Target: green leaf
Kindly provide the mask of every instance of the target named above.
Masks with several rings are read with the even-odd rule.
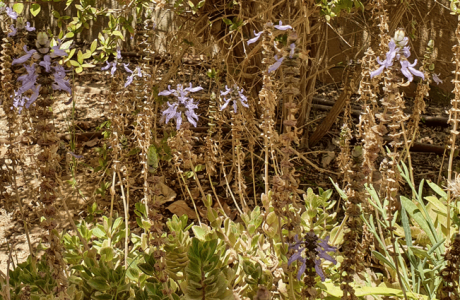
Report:
[[[90,50],[92,53],[96,50],[97,46],[98,42],[97,44],[97,39],[95,39],[92,43],[90,49]]]
[[[30,8],[30,12],[34,17],[38,15],[41,10],[41,6],[38,4],[37,3],[33,3]]]
[[[81,50],[79,50],[77,54],[77,59],[80,65],[83,64],[83,58],[84,60],[83,55],[83,54]]]
[[[154,267],[149,264],[145,263],[140,263],[139,265],[138,263],[138,268],[143,272],[148,275],[152,276],[154,273]]]
[[[71,65],[76,67],[80,67],[80,65],[77,61],[71,60],[69,61]]]
[[[109,289],[110,287],[107,283],[105,279],[99,276],[98,276],[91,279],[87,282],[90,286],[98,291],[105,291]]]
[[[21,14],[24,8],[24,4],[20,3],[17,3],[13,5],[13,9],[17,14]]]
[[[101,255],[105,255],[106,257],[106,261],[112,261],[114,257],[114,252],[112,248],[110,247],[104,247],[106,248],[101,248],[100,253]]]
[[[65,42],[61,45],[60,49],[64,50],[68,50],[70,47],[73,41],[72,40],[68,40],[70,41]],[[74,50],[76,49],[71,49]]]
[[[446,199],[447,199],[447,194],[444,190],[434,183],[430,181],[427,181],[428,184],[433,190],[434,191],[440,196]]]
[[[117,36],[122,40],[125,41],[125,39],[123,35],[120,31],[114,31],[113,30],[112,35]]]
[[[391,269],[396,270],[394,263],[389,260],[380,253],[376,251],[372,251],[372,253],[377,259],[383,263],[388,265]]]
[[[67,33],[66,33],[65,37],[71,39],[69,38],[73,38],[75,34],[73,33],[75,32],[69,32]]]
[[[193,226],[192,229],[194,233],[197,238],[203,241],[205,240],[206,231],[202,228],[199,226]]]
[[[430,231],[430,227],[425,218],[417,206],[409,199],[403,196],[401,196],[401,202],[404,207],[409,214],[417,223],[421,228],[428,236],[430,240],[433,245],[437,243],[437,242],[431,230]]]
[[[106,236],[105,232],[98,227],[96,227],[92,229],[92,234],[99,238],[102,238]]]
[[[233,24],[232,21],[226,18],[223,18],[223,22],[227,25],[229,25],[229,26]]]

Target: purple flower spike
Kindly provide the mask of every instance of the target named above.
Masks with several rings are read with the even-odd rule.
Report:
[[[291,43],[293,44],[290,44],[289,48],[290,47],[289,59],[290,57],[291,59],[294,57],[295,51],[295,47],[296,47],[295,43]]]
[[[16,20],[18,16],[16,12],[12,9],[8,7],[6,9],[7,16],[8,15],[11,19]]]
[[[105,71],[109,69],[111,65],[111,62],[110,64],[107,60],[106,62],[106,66],[102,67],[101,68],[102,71]]]
[[[36,50],[32,50],[28,51],[27,49],[27,45],[23,45],[25,46],[23,48],[26,53],[27,54],[19,58],[15,59],[12,61],[12,65],[25,63],[27,61],[31,58],[33,54],[37,52]]]
[[[330,261],[334,264],[338,262],[325,252],[335,252],[336,248],[329,245],[328,244],[329,237],[327,237],[323,240],[319,239],[316,234],[312,230],[306,234],[305,240],[299,241],[297,234],[294,238],[295,242],[288,247],[289,251],[294,249],[295,253],[288,259],[288,267],[295,261],[299,261],[301,265],[297,274],[297,279],[300,281],[303,273],[305,273],[307,260],[302,256],[302,252],[308,249],[307,258],[311,261],[310,259],[314,259],[314,267],[317,274],[321,279],[324,282],[326,278],[323,270],[321,266],[321,258]],[[303,248],[300,248],[301,245],[307,245]],[[317,247],[312,250],[312,246],[316,246]]]
[[[27,22],[25,26],[26,31],[31,32],[36,30],[36,29],[35,27],[31,27],[30,24],[30,22]]]
[[[432,77],[433,81],[439,85],[441,83],[443,83],[443,79],[442,81],[438,76],[441,74],[433,74]]]
[[[15,36],[17,33],[17,29],[13,26],[15,25],[10,25],[11,32],[7,34],[9,35],[6,36],[10,37]]]
[[[220,107],[220,111],[224,110],[229,104],[232,100],[233,102],[234,113],[237,113],[237,102],[239,101],[243,106],[248,108],[249,106],[247,98],[243,93],[244,91],[243,89],[239,89],[236,85],[234,87],[229,89],[227,85],[226,87],[226,91],[222,91],[220,92],[221,96],[230,96],[228,99],[224,97],[223,100],[224,100],[224,104]],[[238,93],[238,96],[230,94],[230,93],[235,92],[234,91]]]
[[[49,55],[45,55],[43,58],[43,61],[38,64],[46,69],[44,70],[49,73],[50,71],[51,63],[51,59]]]
[[[247,45],[249,45],[253,43],[257,42],[261,35],[264,31],[259,31],[261,32],[256,33],[254,29],[254,33],[255,37],[249,40],[248,39]]]
[[[282,21],[280,19],[279,24],[280,25],[275,25],[274,27],[279,30],[285,31],[286,30],[291,29],[293,28],[289,25],[282,25]]]
[[[401,71],[406,78],[407,78],[409,82],[412,82],[413,78],[413,75],[420,77],[423,79],[424,79],[424,73],[414,68],[417,63],[417,58],[416,60],[415,58],[414,63],[410,64],[409,62],[405,60],[400,62],[401,66]]]
[[[284,57],[278,58],[275,54],[275,59],[277,60],[274,64],[269,67],[268,72],[269,73],[276,71],[281,65],[284,60]]]

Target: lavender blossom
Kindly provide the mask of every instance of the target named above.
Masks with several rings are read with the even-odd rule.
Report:
[[[401,68],[400,70],[405,77],[411,82],[414,75],[420,77],[424,80],[424,73],[414,68],[417,63],[417,59],[413,60],[415,61],[411,65],[407,59],[411,55],[409,46],[407,46],[408,42],[408,38],[405,35],[403,30],[397,30],[394,37],[389,43],[389,50],[386,54],[386,58],[384,61],[380,61],[380,58],[377,58],[377,62],[380,66],[377,70],[370,72],[370,78],[381,75],[384,69],[388,69],[393,66],[394,60],[398,60],[401,64]]]
[[[274,27],[279,30],[285,31],[286,30],[291,29],[293,28],[289,25],[282,25],[282,21],[280,20],[278,25],[275,25]]]
[[[101,68],[102,71],[105,71],[109,69],[112,63],[109,63],[107,60],[106,62],[106,66],[102,67]]]
[[[127,80],[124,86],[125,88],[131,84],[134,78],[134,76],[142,77],[142,73],[140,67],[136,67],[136,70],[135,68],[134,73],[132,70],[128,69],[126,64],[123,64],[125,69],[128,73],[129,73],[133,74],[129,76],[128,75]]]
[[[289,59],[290,58],[292,59],[294,57],[295,51],[295,47],[296,47],[295,43],[291,43],[289,47],[290,47]]]
[[[176,90],[171,88],[168,84],[168,90],[161,91],[158,95],[161,96],[168,96],[173,95],[179,100],[172,104],[169,101],[167,102],[168,108],[161,113],[165,116],[165,121],[166,125],[171,119],[176,119],[176,129],[179,130],[182,123],[182,112],[177,110],[181,104],[185,109],[185,115],[187,119],[192,125],[196,127],[199,116],[195,112],[198,106],[193,100],[187,97],[189,93],[193,93],[202,90],[203,88],[199,86],[195,87],[194,88],[190,82],[189,87],[184,88],[182,84],[178,84]],[[138,74],[141,69],[137,69]],[[134,73],[137,71],[135,69]]]
[[[254,33],[255,37],[249,40],[248,39],[247,45],[249,45],[253,43],[257,42],[261,35],[264,31],[259,31],[261,32],[256,33],[254,29]]]
[[[43,57],[43,61],[42,61],[38,64],[46,69],[44,70],[48,73],[50,72],[51,64],[51,59],[49,55],[46,55]]]
[[[33,88],[36,83],[36,81],[38,77],[38,75],[35,68],[36,64],[35,63],[30,66],[26,65],[23,66],[26,68],[27,74],[22,75],[18,77],[17,82],[22,82],[22,86],[18,89],[18,94],[21,95],[32,88]]]
[[[14,107],[18,109],[18,113],[21,114],[23,107],[25,103],[25,102],[29,100],[29,98],[25,96],[19,95],[17,91],[15,91],[15,96],[13,100],[13,107],[11,107],[12,110]]]
[[[71,85],[69,81],[65,79],[65,69],[60,65],[55,66],[57,67],[52,67],[54,70],[53,77],[54,75],[54,82],[52,85],[53,90],[62,90],[67,92],[72,95]]]
[[[111,74],[113,78],[115,72],[117,68],[117,63],[118,62],[114,61],[112,63]]]
[[[181,84],[177,84],[176,91],[175,89],[171,89],[170,85],[168,85],[168,90],[165,90],[158,93],[159,96],[167,96],[172,95],[176,96],[181,103],[186,103],[184,102],[188,100],[188,94],[191,93],[197,92],[203,89],[202,87],[198,86],[194,88],[193,87],[191,83],[190,82],[190,86],[184,89],[183,85]]]
[[[120,48],[117,48],[116,53],[117,53],[116,58],[117,59],[121,60],[122,59],[121,52]]]
[[[268,68],[268,73],[270,73],[276,71],[281,65],[284,60],[285,57],[282,57],[278,59],[277,55],[275,55],[276,62]]]
[[[83,155],[78,155],[71,151],[68,151],[69,155],[70,154],[77,159],[80,159],[84,157]]]
[[[27,101],[25,105],[26,108],[28,109],[30,106],[32,104],[37,100],[39,95],[39,91],[41,86],[40,83],[32,88],[32,92],[33,92],[29,99]]]
[[[186,103],[185,104],[185,108],[187,109],[185,112],[185,114],[189,122],[195,127],[197,127],[197,122],[199,118],[199,116],[195,113],[195,109],[199,108],[198,107],[198,105],[193,102],[193,99],[191,99]]]
[[[9,35],[6,36],[10,37],[15,36],[17,33],[17,29],[13,26],[15,25],[10,25],[11,32],[7,34]]]
[[[224,104],[220,107],[220,111],[224,110],[229,104],[232,100],[233,102],[234,113],[237,113],[237,106],[238,100],[243,106],[248,108],[249,106],[247,97],[243,94],[244,90],[245,89],[239,89],[236,85],[232,88],[228,88],[228,86],[225,87],[227,91],[222,91],[220,92],[221,96],[226,96],[230,93],[230,98],[223,98],[224,100]],[[237,93],[232,94],[231,93],[236,92],[237,92],[238,96],[234,95]]]
[[[438,86],[440,83],[443,83],[443,79],[442,81],[438,76],[441,74],[432,74],[432,78],[435,83],[437,83]]]
[[[329,237],[327,237],[323,240],[318,238],[314,232],[310,231],[305,235],[305,240],[299,241],[297,234],[294,238],[295,243],[289,246],[289,250],[297,251],[289,258],[288,263],[289,267],[294,261],[301,261],[301,266],[297,274],[297,279],[300,281],[302,275],[305,271],[307,266],[307,259],[313,259],[309,255],[315,252],[319,258],[314,257],[314,262],[315,270],[318,276],[320,276],[322,282],[326,281],[325,280],[325,275],[321,267],[321,258],[329,261],[336,265],[337,261],[325,252],[335,252],[336,248],[329,245],[328,244]],[[307,254],[307,258],[302,257],[302,253],[306,248],[310,252]],[[300,248],[303,243],[306,247]],[[313,241],[315,244],[311,244]]]
[[[65,51],[59,48],[60,46],[58,45],[56,45],[52,47],[53,52],[50,55],[51,58],[59,57],[63,57],[68,55]]]
[[[12,8],[6,7],[6,12],[9,17],[14,20],[16,20],[18,16],[17,14]]]
[[[27,49],[27,45],[23,45],[25,46],[23,48],[26,53],[27,54],[23,56],[13,60],[12,63],[12,65],[25,63],[27,61],[31,58],[33,54],[37,52],[37,51],[33,49],[33,50],[28,51]]]
[[[407,60],[404,60],[400,62],[401,66],[401,71],[406,78],[407,78],[409,82],[412,82],[413,78],[413,75],[420,77],[423,79],[424,79],[424,73],[420,71],[415,69],[414,67],[417,63],[417,58],[416,60],[415,58],[414,63],[410,64]]]
[[[27,22],[25,26],[25,30],[31,32],[36,30],[36,29],[35,27],[31,27],[30,24],[30,22]]]

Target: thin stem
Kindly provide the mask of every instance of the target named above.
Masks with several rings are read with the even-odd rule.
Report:
[[[185,180],[182,175],[182,173],[178,170],[177,169],[177,174],[180,175],[181,178],[184,184],[185,188],[187,191],[192,201],[197,218],[200,226],[201,226],[201,222],[200,217],[198,213],[197,209],[193,196],[192,196],[190,191],[187,185]],[[195,175],[196,177],[196,174]]]
[[[123,183],[121,176],[119,171],[117,171],[118,177],[120,182],[120,186],[122,194],[122,198],[124,206],[125,224],[125,267],[127,270],[128,266],[127,260],[128,254],[128,229],[129,231],[128,224],[129,217],[128,214],[128,206],[126,197],[124,192]]]

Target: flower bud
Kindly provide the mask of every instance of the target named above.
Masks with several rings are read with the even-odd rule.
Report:
[[[394,39],[395,43],[399,46],[402,47],[406,46],[408,42],[408,39],[409,38],[405,37],[405,31],[401,29],[399,29],[395,32]]]

